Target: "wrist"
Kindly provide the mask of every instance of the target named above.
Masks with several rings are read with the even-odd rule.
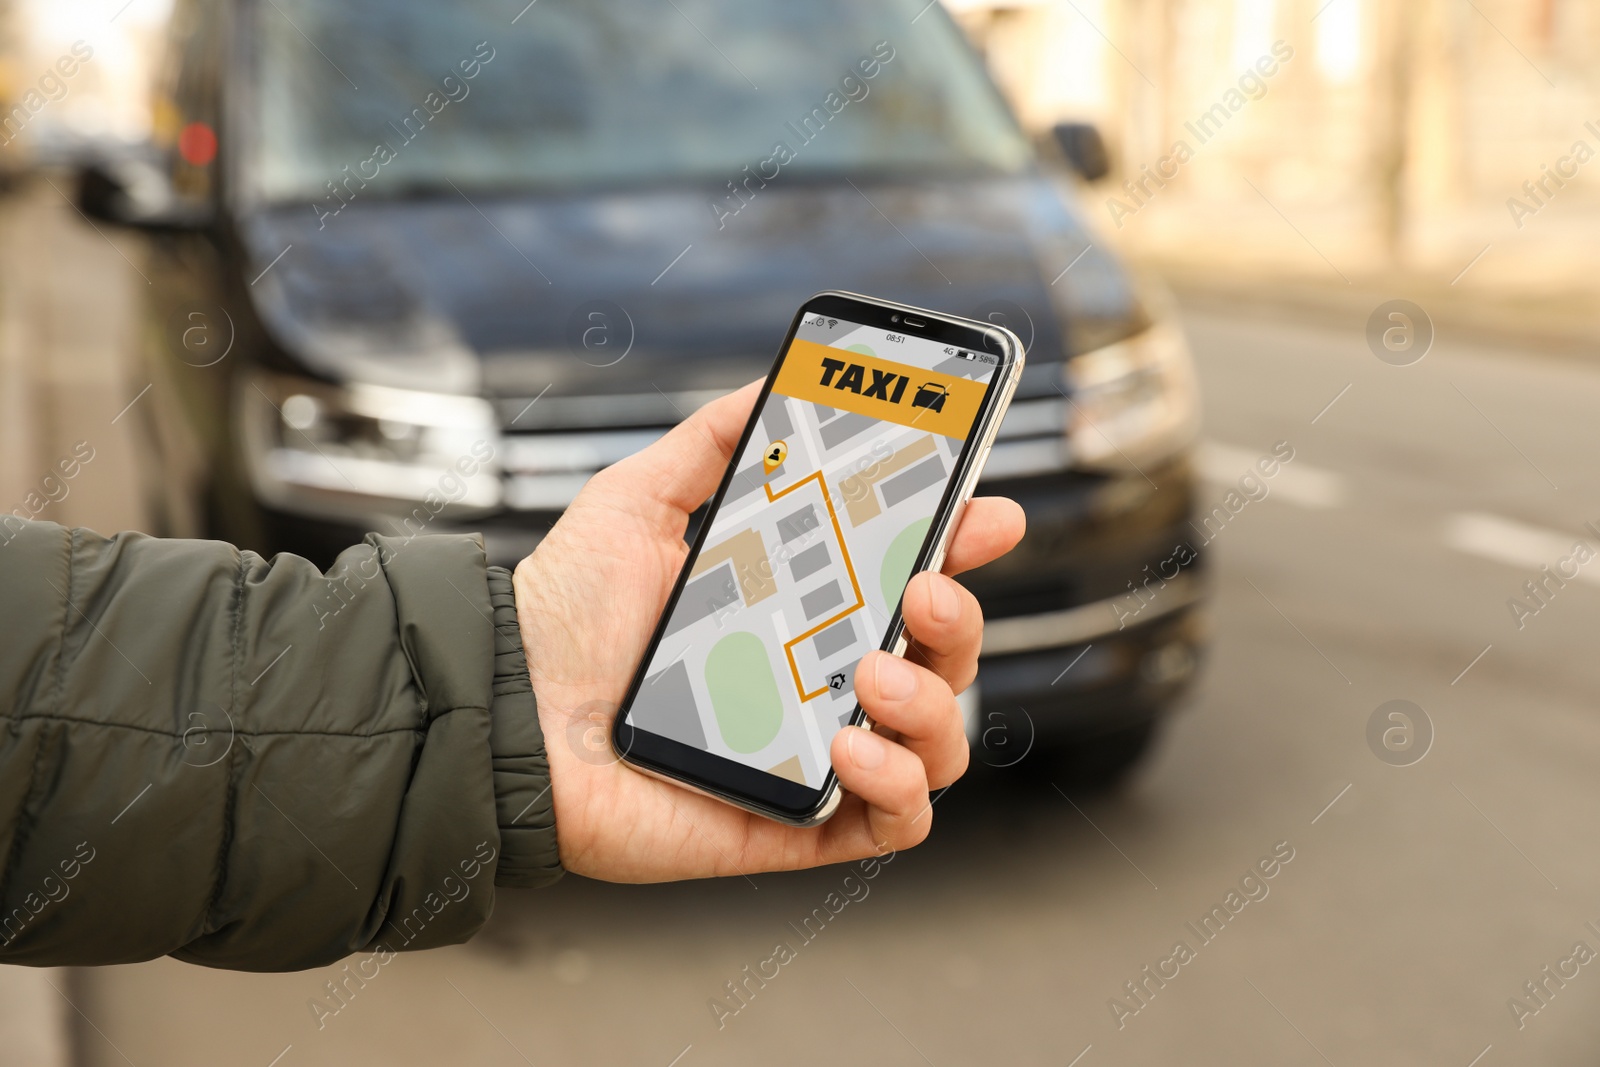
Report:
[[[495,653],[490,714],[490,754],[501,848],[496,884],[531,887],[549,884],[561,876],[548,753],[520,625],[518,597],[511,574],[502,568],[490,567],[487,576],[494,631]]]

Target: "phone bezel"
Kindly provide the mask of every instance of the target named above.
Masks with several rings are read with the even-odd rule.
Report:
[[[691,548],[613,723],[612,742],[618,757],[641,770],[664,777],[771,818],[799,825],[816,823],[839,788],[831,765],[823,785],[814,789],[631,725],[626,719],[671,616],[709,532],[712,518],[720,507],[769,396],[778,371],[806,317],[818,314],[896,333],[994,353],[1002,360],[988,387],[973,431],[969,434],[934,515],[935,520],[913,566],[912,573],[927,569],[934,554],[942,553],[952,519],[965,501],[956,497],[971,488],[973,467],[992,440],[994,426],[1019,376],[1025,356],[1020,340],[1008,330],[961,317],[841,291],[828,291],[809,298],[796,312],[717,490],[710,501]],[[880,649],[893,650],[905,629],[898,603]],[[852,712],[851,725],[861,725],[866,715],[858,702]]]

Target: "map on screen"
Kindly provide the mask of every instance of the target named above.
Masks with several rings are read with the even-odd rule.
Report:
[[[817,789],[826,781],[831,738],[854,715],[853,677],[859,659],[881,645],[965,442],[976,424],[998,363],[994,356],[813,314],[799,327],[744,451],[628,713],[633,726]]]

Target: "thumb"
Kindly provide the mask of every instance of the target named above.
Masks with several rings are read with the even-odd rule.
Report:
[[[670,519],[684,519],[714,493],[738,444],[761,389],[763,378],[706,404],[650,446],[602,471],[606,488],[624,493],[630,501],[630,510],[636,510],[635,503],[654,504],[671,512]]]

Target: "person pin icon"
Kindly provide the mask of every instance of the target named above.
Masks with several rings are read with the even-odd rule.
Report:
[[[784,462],[787,454],[787,447],[785,442],[780,440],[770,443],[763,457],[764,472],[769,475]]]

